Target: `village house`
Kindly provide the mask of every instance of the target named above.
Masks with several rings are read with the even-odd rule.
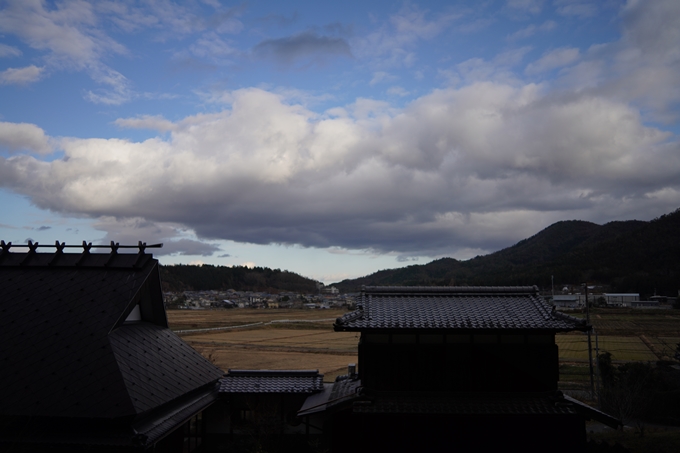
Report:
[[[560,308],[575,309],[583,306],[581,302],[581,297],[577,294],[572,295],[555,295],[552,299],[552,303],[555,307]]]
[[[316,370],[230,370],[220,381],[219,391],[221,399],[215,407],[223,406],[225,416],[219,426],[221,435],[217,435],[217,429],[212,430],[210,446],[215,446],[216,451],[223,447],[231,451],[252,451],[258,448],[268,451],[299,451],[309,442],[310,426],[302,424],[297,415],[298,411],[309,396],[324,391],[323,376]]]
[[[136,254],[117,253],[122,246],[111,243],[107,253],[91,253],[92,245],[83,243],[81,253],[66,253],[66,245],[57,243],[51,253],[37,253],[38,245],[30,243],[28,253],[16,253],[3,240],[0,259],[0,363],[3,371],[0,378],[0,451],[78,451],[119,452],[123,451],[192,452],[201,445],[205,430],[204,411],[218,399],[221,371],[169,330],[163,302],[158,262],[145,252],[146,244],[139,243]]]
[[[557,312],[540,298],[535,287],[365,287],[357,300],[357,309],[336,320],[334,330],[360,333],[358,368],[351,364],[346,375],[327,385],[317,370],[232,370],[225,375],[168,329],[157,264],[141,242],[134,254],[117,253],[122,246],[111,243],[106,253],[90,253],[93,246],[84,243],[79,253],[65,253],[66,245],[57,243],[51,253],[37,253],[38,244],[31,244],[28,252],[16,253],[3,241],[0,256],[0,362],[3,366],[0,390],[0,449],[17,451],[62,450],[186,452],[237,449],[255,439],[298,448],[315,436],[334,451],[488,451],[492,450],[545,451],[581,451],[585,446],[584,420],[591,417],[615,427],[618,421],[557,391],[558,361],[555,333],[591,329],[584,321]]]
[[[360,332],[358,372],[353,369],[322,394],[311,396],[297,415],[315,426],[323,426],[333,451],[482,451],[563,452],[583,451],[586,445],[585,418],[595,418],[614,427],[619,421],[558,392],[559,366],[555,333],[590,330],[584,321],[556,311],[540,297],[536,287],[364,287],[355,310],[336,320],[335,331]]]
[[[638,293],[605,293],[601,296],[605,299],[606,307],[619,307],[630,306],[632,302],[637,302],[641,299]]]

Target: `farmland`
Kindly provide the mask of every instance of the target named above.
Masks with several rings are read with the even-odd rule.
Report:
[[[655,361],[661,359],[671,359],[680,340],[680,312],[673,310],[599,309],[592,309],[591,314],[591,322],[598,335],[599,350],[610,352],[614,361]],[[586,334],[573,334],[558,335],[556,341],[560,349],[560,360],[565,361],[587,361],[588,355]],[[582,313],[569,313],[573,316],[584,317]],[[596,344],[594,335],[592,341],[594,350]]]
[[[318,369],[330,380],[345,371],[348,363],[357,363],[357,333],[333,332],[332,325],[335,318],[344,314],[345,310],[263,310],[235,309],[231,310],[168,310],[168,319],[172,329],[179,332],[183,339],[225,371],[230,369]],[[631,310],[594,309],[590,317],[598,336],[599,351],[611,352],[614,362],[637,361],[655,361],[661,358],[671,359],[680,340],[680,313],[670,310]],[[584,382],[583,374],[587,369],[587,336],[581,333],[556,335],[560,356],[563,384]],[[595,349],[595,336],[592,340]]]
[[[185,341],[224,370],[233,369],[318,369],[331,382],[337,375],[345,373],[348,364],[357,362],[358,333],[332,332],[333,320],[347,311],[341,310],[247,310],[169,310],[168,315],[171,328],[179,332]],[[196,332],[195,330],[209,328],[243,326],[251,327]]]

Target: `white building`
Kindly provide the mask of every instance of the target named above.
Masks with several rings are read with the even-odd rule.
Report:
[[[607,306],[612,307],[616,307],[631,306],[631,303],[638,302],[640,298],[638,293],[605,293],[601,296],[604,296]]]

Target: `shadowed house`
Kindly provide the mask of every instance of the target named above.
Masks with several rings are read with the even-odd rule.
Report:
[[[555,342],[555,333],[590,330],[585,321],[555,311],[539,295],[536,287],[364,287],[357,301],[357,310],[336,319],[335,331],[360,332],[358,373],[340,378],[332,388],[305,405],[298,415],[317,424],[323,423],[333,451],[558,451],[571,452],[584,450],[586,445],[585,418],[594,418],[616,427],[619,421],[562,394],[557,388],[559,376],[558,348]]]
[[[310,428],[302,423],[296,414],[307,398],[324,390],[323,375],[316,370],[231,370],[221,379],[219,391],[223,406],[228,414],[221,426],[222,434],[221,438],[214,438],[225,448],[237,451],[253,451],[258,445],[266,451],[298,451],[306,447]]]
[[[203,410],[218,399],[218,380],[224,374],[169,330],[162,298],[158,262],[145,252],[146,245],[140,243],[136,254],[117,253],[120,246],[111,244],[109,253],[90,253],[91,245],[83,244],[82,253],[64,253],[65,245],[57,243],[54,253],[37,253],[38,244],[30,244],[29,253],[14,253],[3,241],[0,256],[0,421],[0,451],[49,451],[53,449],[79,451],[191,451],[201,443],[204,430]]]

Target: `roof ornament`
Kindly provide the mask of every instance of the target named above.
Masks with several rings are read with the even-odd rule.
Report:
[[[89,253],[90,250],[96,248],[108,248],[113,250],[124,249],[138,249],[143,253],[146,248],[162,248],[164,243],[150,244],[140,241],[139,241],[137,245],[121,245],[113,241],[111,241],[109,245],[94,245],[90,242],[83,241],[81,245],[66,244],[63,242],[55,241],[54,245],[34,243],[29,239],[28,244],[14,244],[0,240],[0,253],[9,253],[10,247],[19,248],[29,248],[33,253],[38,248],[54,247],[55,248],[62,251],[66,248],[83,248],[84,253]]]
[[[59,256],[63,254],[63,250],[65,247],[65,243],[63,242],[61,243],[57,240],[55,243],[56,252],[52,258],[48,263],[49,266],[54,265]]]
[[[133,267],[137,267],[145,256],[145,250],[147,246],[146,242],[138,241],[138,245],[139,251],[137,259],[134,264]]]
[[[87,243],[87,242],[83,240],[82,242],[83,252],[81,256],[77,262],[74,264],[77,266],[81,265],[84,259],[90,254],[90,250],[92,247],[92,243]]]
[[[28,248],[28,254],[24,251],[18,252],[18,254],[24,254],[19,265],[27,265],[37,253],[37,248],[55,248],[53,256],[47,262],[47,266],[54,266],[65,254],[65,249],[72,248],[81,248],[82,252],[75,263],[75,266],[87,266],[92,262],[88,258],[91,254],[91,249],[110,249],[109,257],[104,266],[111,266],[119,253],[119,249],[138,249],[137,259],[132,267],[140,267],[144,265],[150,256],[145,252],[147,248],[162,248],[164,243],[148,244],[139,240],[137,245],[120,245],[120,243],[112,241],[107,245],[93,245],[92,242],[82,241],[82,245],[68,244],[57,240],[52,244],[40,244],[31,240],[26,244],[13,244],[2,240],[0,243],[0,261],[13,254],[9,251],[12,247],[22,249]]]
[[[29,251],[26,256],[20,263],[20,265],[25,265],[31,258],[35,253],[39,245],[38,241],[34,244],[32,240],[28,240],[28,245]]]
[[[118,254],[118,249],[121,245],[118,243],[114,243],[114,241],[110,241],[111,252],[109,258],[105,264],[103,265],[105,266],[109,266],[113,260]]]

